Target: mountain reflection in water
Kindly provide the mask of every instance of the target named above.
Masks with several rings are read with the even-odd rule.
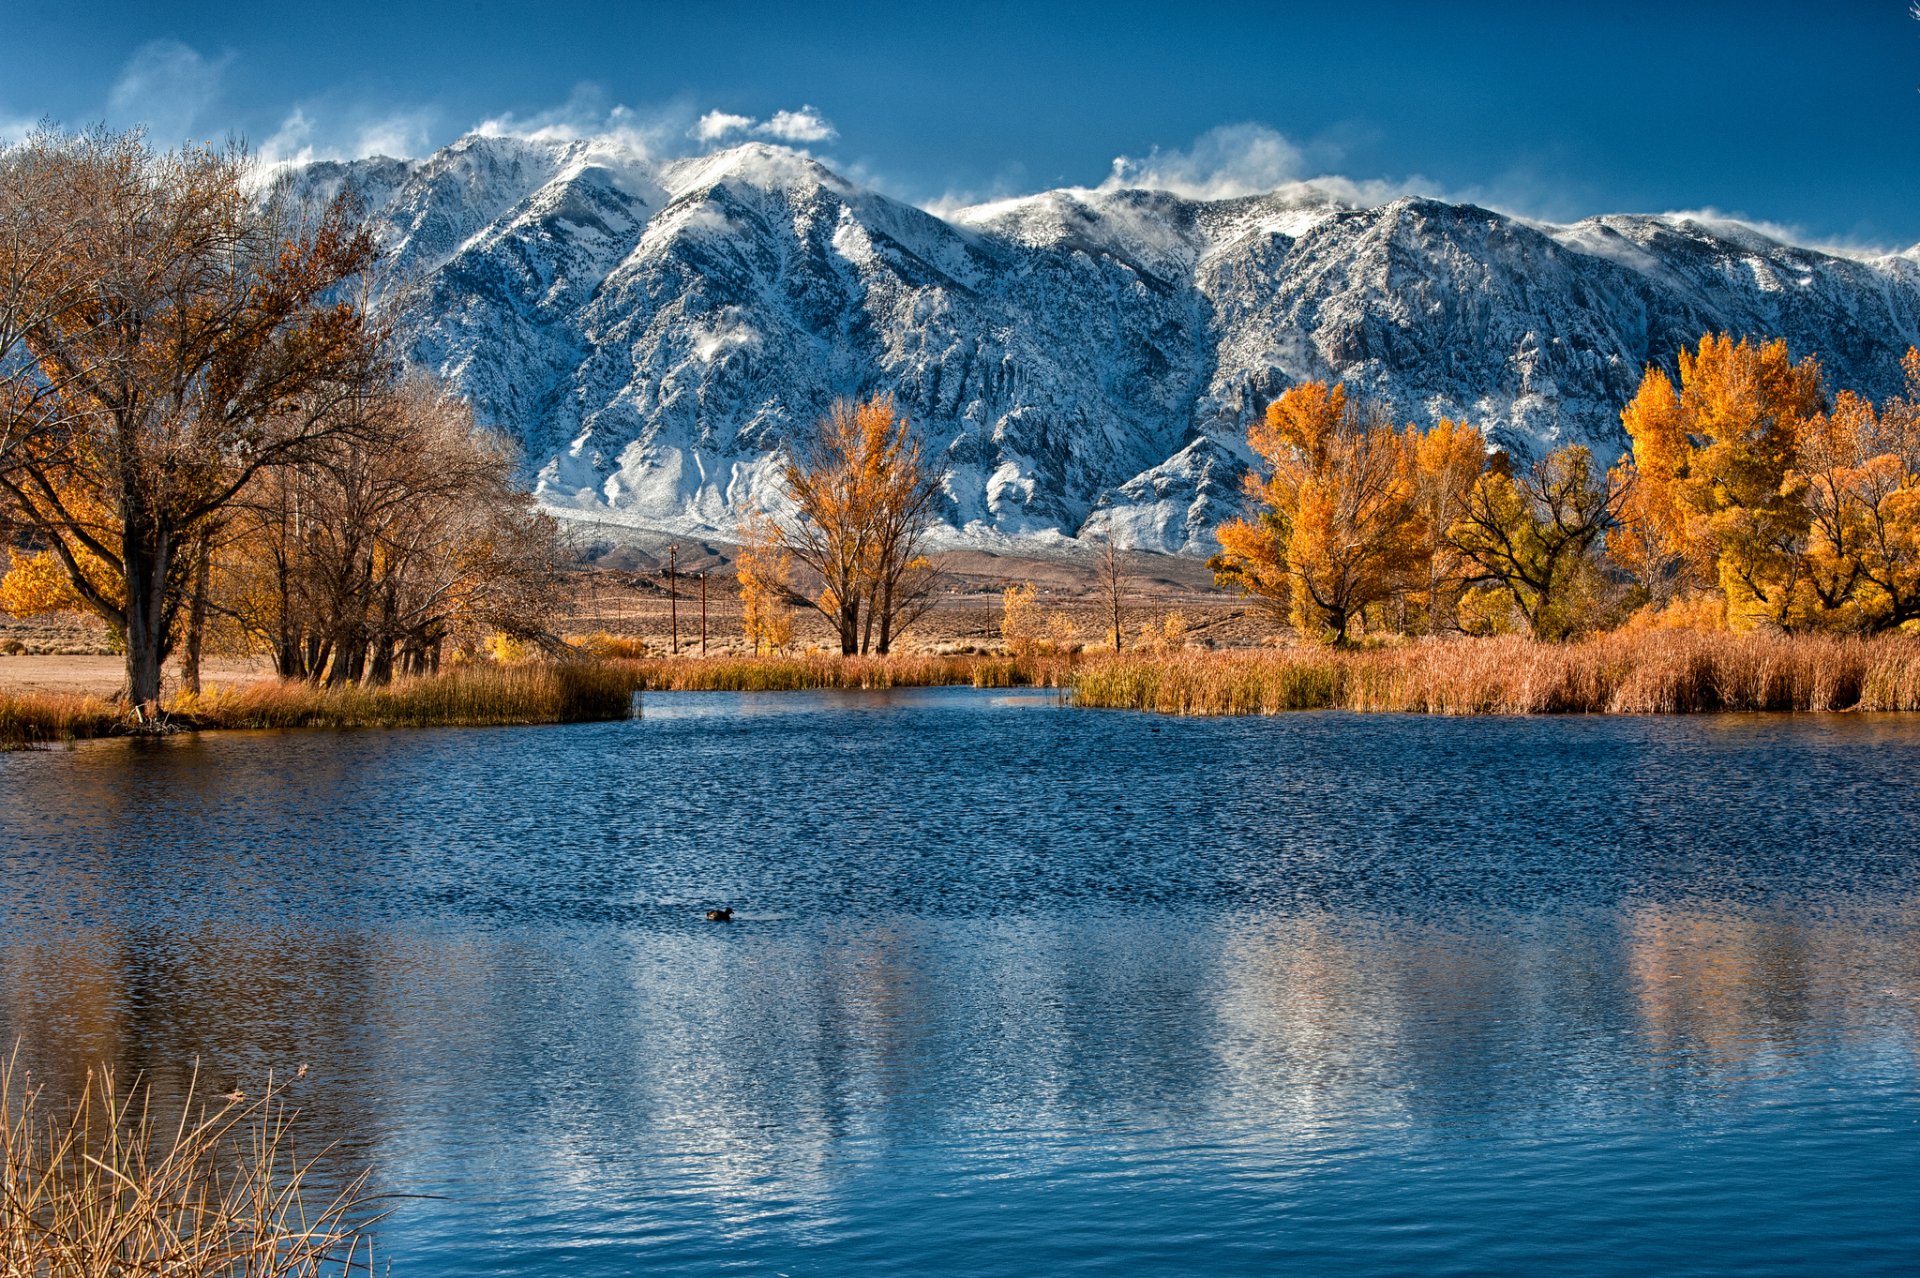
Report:
[[[1899,1272],[1911,1266],[1920,1176],[1920,960],[1914,903],[1920,724],[1875,719],[1440,720],[1326,715],[1205,723],[1062,711],[1046,698],[947,691],[884,696],[652,697],[637,723],[520,731],[253,735],[0,756],[0,1032],[57,1092],[102,1060],[146,1071],[172,1096],[195,1057],[218,1083],[307,1062],[306,1137],[341,1168],[371,1161],[382,1186],[439,1197],[403,1202],[382,1236],[397,1273],[802,1273],[1268,1272],[1289,1263],[1348,1271]],[[700,911],[725,902],[741,921],[708,926]]]

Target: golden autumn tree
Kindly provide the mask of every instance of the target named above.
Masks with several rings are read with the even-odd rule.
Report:
[[[735,566],[741,604],[743,632],[758,654],[781,650],[793,641],[792,581],[793,557],[783,543],[778,525],[768,516],[754,511],[742,519],[738,532],[740,546]]]
[[[1365,609],[1404,588],[1420,565],[1420,516],[1398,433],[1390,425],[1367,418],[1350,401],[1343,386],[1314,382],[1292,387],[1270,405],[1264,419],[1249,431],[1249,444],[1267,465],[1267,474],[1248,476],[1245,493],[1258,511],[1255,520],[1231,519],[1217,532],[1222,549],[1209,563],[1221,583],[1236,586],[1307,636],[1344,646]]]
[[[239,149],[155,152],[136,134],[93,133],[44,138],[45,162],[26,172],[0,165],[0,183],[32,181],[33,191],[0,193],[0,207],[24,198],[77,216],[80,227],[58,246],[61,268],[42,277],[46,288],[77,277],[89,284],[61,306],[36,308],[18,341],[32,359],[35,428],[14,446],[0,477],[5,513],[53,551],[77,593],[125,642],[128,699],[142,712],[152,712],[196,561],[196,543],[258,475],[343,428],[339,407],[357,391],[377,357],[363,315],[339,290],[371,260],[372,242],[346,198],[317,213],[297,207],[283,188],[263,194],[252,187],[252,165]],[[104,589],[92,565],[107,569]]]
[[[835,628],[843,654],[888,653],[900,632],[930,606],[936,571],[921,547],[935,514],[942,477],[925,458],[922,443],[887,394],[861,401],[839,400],[784,468],[784,480],[796,514],[782,528],[783,545],[821,582],[813,603]]]
[[[1402,453],[1407,482],[1418,518],[1419,557],[1423,571],[1417,573],[1408,595],[1424,632],[1434,634],[1454,627],[1457,603],[1467,571],[1448,534],[1487,463],[1486,440],[1477,427],[1443,418],[1425,432],[1410,424],[1403,430]]]
[[[1878,408],[1853,392],[1841,391],[1830,410],[1811,419],[1804,430],[1790,487],[1800,492],[1808,513],[1809,535],[1805,555],[1805,588],[1817,606],[1817,617],[1832,629],[1879,631],[1920,619],[1920,351],[1910,350],[1904,362],[1909,391]]]
[[[1645,490],[1626,512],[1630,536],[1660,545],[1683,569],[1686,587],[1721,591],[1731,616],[1746,625],[1765,623],[1790,631],[1818,623],[1822,607],[1810,580],[1807,553],[1811,522],[1798,470],[1802,440],[1826,406],[1820,367],[1813,357],[1794,362],[1784,341],[1755,342],[1723,335],[1703,337],[1696,350],[1680,352],[1678,388],[1662,371],[1650,368],[1621,418],[1633,445],[1633,482]]]
[[[1562,640],[1596,627],[1607,586],[1597,562],[1598,545],[1628,493],[1596,470],[1587,448],[1571,444],[1552,451],[1534,466],[1516,474],[1503,454],[1470,489],[1447,539],[1466,564],[1467,582],[1504,597],[1537,640]]]

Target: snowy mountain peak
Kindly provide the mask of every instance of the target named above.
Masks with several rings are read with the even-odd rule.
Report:
[[[981,204],[941,217],[858,186],[803,152],[758,142],[662,163],[617,138],[554,140],[473,134],[425,160],[313,164],[290,179],[319,194],[351,182],[372,204],[389,264],[417,285],[394,295],[411,356],[456,381],[484,420],[519,435],[545,502],[589,517],[663,529],[727,533],[745,506],[774,500],[779,450],[839,397],[889,390],[942,457],[948,473],[944,514],[959,534],[991,542],[1102,531],[1139,546],[1204,551],[1214,525],[1237,506],[1246,425],[1289,383],[1340,378],[1404,418],[1465,417],[1523,456],[1575,437],[1609,457],[1621,447],[1617,414],[1641,373],[1711,331],[1785,336],[1796,352],[1819,352],[1833,382],[1881,395],[1899,383],[1898,356],[1920,337],[1920,250],[1870,259],[1792,246],[1761,230],[1695,215],[1607,216],[1560,226],[1413,195],[1368,207],[1311,184],[1212,201],[1144,188],[1068,189]]]

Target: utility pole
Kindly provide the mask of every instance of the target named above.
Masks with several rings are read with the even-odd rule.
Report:
[[[707,573],[703,570],[700,574],[701,600],[700,645],[700,652],[703,659],[707,654]]]
[[[677,544],[671,544],[668,548],[668,569],[670,604],[670,641],[672,654],[677,655],[678,648],[677,629]]]

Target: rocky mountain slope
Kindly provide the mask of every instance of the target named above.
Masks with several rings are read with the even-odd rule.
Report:
[[[1610,459],[1622,448],[1617,414],[1647,362],[1665,364],[1706,330],[1781,336],[1822,358],[1832,382],[1882,394],[1898,383],[1898,357],[1920,338],[1920,251],[1863,259],[1783,244],[1741,224],[1619,215],[1556,226],[1422,198],[1356,208],[1310,187],[1210,202],[1149,190],[1063,190],[968,208],[943,218],[861,188],[800,152],[756,143],[685,161],[652,163],[609,140],[553,142],[474,134],[424,160],[313,164],[293,176],[314,192],[350,182],[368,202],[386,249],[387,292],[414,358],[453,379],[487,422],[522,438],[542,500],[558,511],[638,528],[725,534],[748,505],[778,501],[777,452],[839,397],[890,390],[948,467],[946,517],[957,536],[982,545],[1055,541],[1092,531],[1140,548],[1205,551],[1211,528],[1235,508],[1246,426],[1282,388],[1305,378],[1341,379],[1411,421],[1448,414],[1481,424],[1493,443],[1529,455],[1573,437]]]

